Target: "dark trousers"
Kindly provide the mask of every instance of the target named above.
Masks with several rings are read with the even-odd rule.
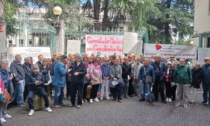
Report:
[[[59,98],[59,104],[62,105],[63,104],[64,92],[64,87],[61,87],[61,90]]]
[[[172,90],[171,83],[169,82],[165,82],[166,92],[166,96],[167,98],[171,98],[172,96]]]
[[[28,85],[25,85],[24,94],[24,101],[25,103],[27,96],[28,98],[29,88],[28,90]]]
[[[175,101],[176,99],[176,90],[177,86],[173,86],[172,88],[171,86],[171,93],[172,91],[171,95],[172,101]]]
[[[203,91],[203,98],[204,102],[209,102],[210,102],[210,84],[206,83],[202,83]],[[209,104],[210,104],[210,103],[209,103]]]
[[[92,85],[91,95],[91,99],[95,99],[97,97],[97,93],[99,85],[99,84],[95,85]]]
[[[162,102],[163,101],[165,101],[164,85],[164,82],[160,80],[160,77],[156,77],[155,84],[154,82],[153,90],[154,96],[156,101],[158,101],[159,91],[160,93]]]
[[[78,84],[80,83],[72,83],[71,86],[71,92],[70,90],[71,94],[71,102],[74,107],[75,103],[76,95],[77,93],[78,95],[77,105],[82,105],[83,90],[83,84],[82,83]]]
[[[47,94],[44,89],[45,88],[40,88],[42,89],[34,90],[29,90],[28,99],[29,107],[30,109],[34,109],[33,103],[33,99],[35,94],[41,95],[44,99],[45,103],[45,106],[46,108],[49,107],[49,103]]]
[[[83,99],[87,99],[86,98],[87,86],[90,84],[84,84],[83,89]]]
[[[67,88],[66,97],[69,97],[71,94],[70,90],[71,91],[70,87],[71,89],[71,82],[69,81],[67,81],[66,87],[67,85],[66,90]]]
[[[117,84],[113,89],[113,97],[114,99],[118,98],[118,100],[121,100],[121,84]]]
[[[133,96],[135,92],[134,91],[134,79],[132,77],[129,81],[128,94],[129,96]]]

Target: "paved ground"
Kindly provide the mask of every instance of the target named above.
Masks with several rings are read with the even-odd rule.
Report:
[[[44,111],[39,111],[35,112],[33,116],[28,117],[28,111],[20,107],[10,108],[8,113],[14,117],[12,119],[7,121],[4,125],[7,126],[210,126],[210,108],[205,106],[200,105],[201,97],[201,93],[197,99],[197,104],[191,105],[186,109],[182,107],[175,107],[173,103],[164,104],[160,103],[155,103],[152,105],[146,102],[140,103],[137,97],[130,98],[126,99],[123,99],[121,103],[110,101],[101,101],[98,103],[94,103],[92,104],[88,103],[84,104],[81,109],[72,108],[68,107],[57,109],[53,109],[53,113],[48,113]],[[64,100],[65,104],[69,104],[69,100]]]

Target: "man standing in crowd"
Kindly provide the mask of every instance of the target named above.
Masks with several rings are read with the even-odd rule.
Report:
[[[25,101],[28,95],[28,89],[29,75],[32,71],[32,66],[31,62],[32,64],[31,59],[30,57],[26,57],[24,60],[23,69],[24,67],[25,75],[25,82],[24,97],[24,101]]]
[[[187,88],[192,81],[192,76],[191,72],[190,67],[185,64],[185,60],[184,59],[180,59],[179,61],[179,65],[175,68],[174,75],[174,79],[176,80],[174,80],[177,85],[177,102],[176,106],[180,106],[182,103],[186,109],[187,108],[188,98],[187,92]]]
[[[122,77],[125,85],[123,87],[123,92],[124,98],[127,98],[128,90],[129,83],[131,72],[131,66],[128,62],[128,57],[124,57],[124,60],[122,64],[121,63],[122,69]]]
[[[202,80],[203,94],[203,100],[202,104],[206,105],[209,104],[210,106],[210,57],[206,57],[204,60],[205,63],[202,67]]]
[[[38,54],[38,61],[35,63],[39,66],[39,70],[40,69],[42,65],[42,61],[44,57],[43,56],[41,53],[39,56]]]
[[[155,60],[151,65],[153,66],[155,74],[155,82],[153,87],[153,91],[156,103],[158,100],[159,92],[160,92],[162,103],[166,103],[164,89],[164,82],[166,74],[166,64],[163,62],[161,62],[161,57],[158,55],[155,56]]]
[[[144,64],[140,63],[140,58],[137,58],[136,62],[134,66],[134,91],[136,96],[140,96],[140,92],[139,92],[140,90],[139,85],[140,87],[139,81],[139,77],[138,79],[140,69],[143,65]]]
[[[141,90],[141,99],[138,101],[144,101],[145,99],[145,93],[149,94],[148,95],[148,102],[151,103],[152,103],[152,100],[151,87],[154,83],[155,81],[155,75],[153,67],[149,64],[149,60],[148,58],[144,58],[144,64],[141,68],[139,73],[139,77],[140,83],[141,85],[145,85],[146,86],[146,91],[148,92],[144,92],[145,90]]]
[[[83,86],[84,78],[87,72],[86,66],[84,62],[83,63],[82,58],[79,54],[75,54],[75,61],[76,62],[72,63],[71,76],[71,107],[74,107],[75,105],[75,101],[76,93],[78,93],[78,100],[77,106],[78,110],[82,105],[83,91]]]
[[[55,65],[53,69],[54,73],[53,79],[52,83],[55,94],[54,97],[54,106],[52,107],[57,108],[58,108],[62,106],[63,106],[63,98],[64,96],[63,91],[66,84],[66,76],[67,70],[65,66],[65,64],[66,64],[68,60],[67,61],[67,57],[66,55],[62,55],[61,57],[61,61],[58,61]]]
[[[25,106],[24,100],[24,96],[23,92],[24,94],[25,82],[25,73],[24,69],[21,64],[22,59],[21,55],[17,54],[16,56],[15,54],[15,60],[11,63],[10,68],[11,73],[14,73],[15,75],[14,83],[16,87],[17,91],[17,96],[16,101],[19,106]]]
[[[135,58],[135,56],[136,55],[132,54],[128,57],[129,64],[131,68],[130,79],[129,81],[128,94],[130,97],[133,97],[134,93],[135,95],[134,86],[134,70],[135,60],[134,62]]]

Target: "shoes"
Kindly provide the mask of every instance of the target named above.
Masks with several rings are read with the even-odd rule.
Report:
[[[148,101],[151,105],[153,103],[152,100],[148,100]]]
[[[169,102],[169,98],[166,98],[166,102]]]
[[[103,100],[103,98],[100,98],[100,100]]]
[[[50,107],[47,107],[45,110],[48,112],[52,112],[52,111]]]
[[[29,113],[29,116],[32,116],[34,114],[34,110],[32,108]]]
[[[20,107],[23,107],[27,105],[24,103],[19,104]]]
[[[63,103],[59,105],[62,107],[66,107],[66,105],[64,105]]]
[[[71,104],[70,103],[69,107],[75,107],[75,105]]]
[[[182,104],[178,103],[174,106],[178,107]]]
[[[94,102],[99,102],[98,98],[96,98],[95,97]]]
[[[124,95],[124,98],[127,98],[127,95]]]
[[[105,98],[108,100],[110,100],[110,98]]]
[[[209,104],[205,101],[204,101],[200,104],[205,105]]]
[[[4,118],[8,119],[12,118],[12,116],[8,114],[6,114],[5,116],[4,114]]]
[[[184,108],[188,108],[187,104],[184,104]]]
[[[119,103],[122,103],[121,100],[118,100]]]
[[[112,101],[116,101],[116,97],[115,99],[114,97]]]
[[[172,100],[171,98],[170,98],[168,98],[168,102],[170,102],[171,104]]]
[[[90,99],[90,103],[93,103],[93,99]]]
[[[167,104],[167,102],[166,101],[162,101],[163,104]]]
[[[62,106],[58,105],[53,105],[53,108],[62,108]]]
[[[0,118],[1,123],[5,123],[7,121],[3,118]]]
[[[146,101],[144,100],[146,99],[142,98],[138,101],[141,102]]]
[[[80,109],[81,107],[81,105],[77,105],[77,109]]]
[[[82,100],[82,104],[84,104],[84,100]]]

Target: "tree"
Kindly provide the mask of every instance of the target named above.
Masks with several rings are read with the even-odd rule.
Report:
[[[171,39],[173,36],[173,34],[179,34],[179,38],[182,39],[183,39],[185,35],[191,35],[193,32],[193,26],[192,28],[193,20],[193,12],[194,8],[193,4],[193,0],[161,0],[163,1],[160,4],[156,4],[156,5],[159,9],[161,12],[155,17],[151,17],[149,21],[148,22],[158,28],[158,31],[154,34],[150,34],[150,36],[153,36],[151,40],[154,41],[158,38],[160,38],[163,43],[170,43]]]

